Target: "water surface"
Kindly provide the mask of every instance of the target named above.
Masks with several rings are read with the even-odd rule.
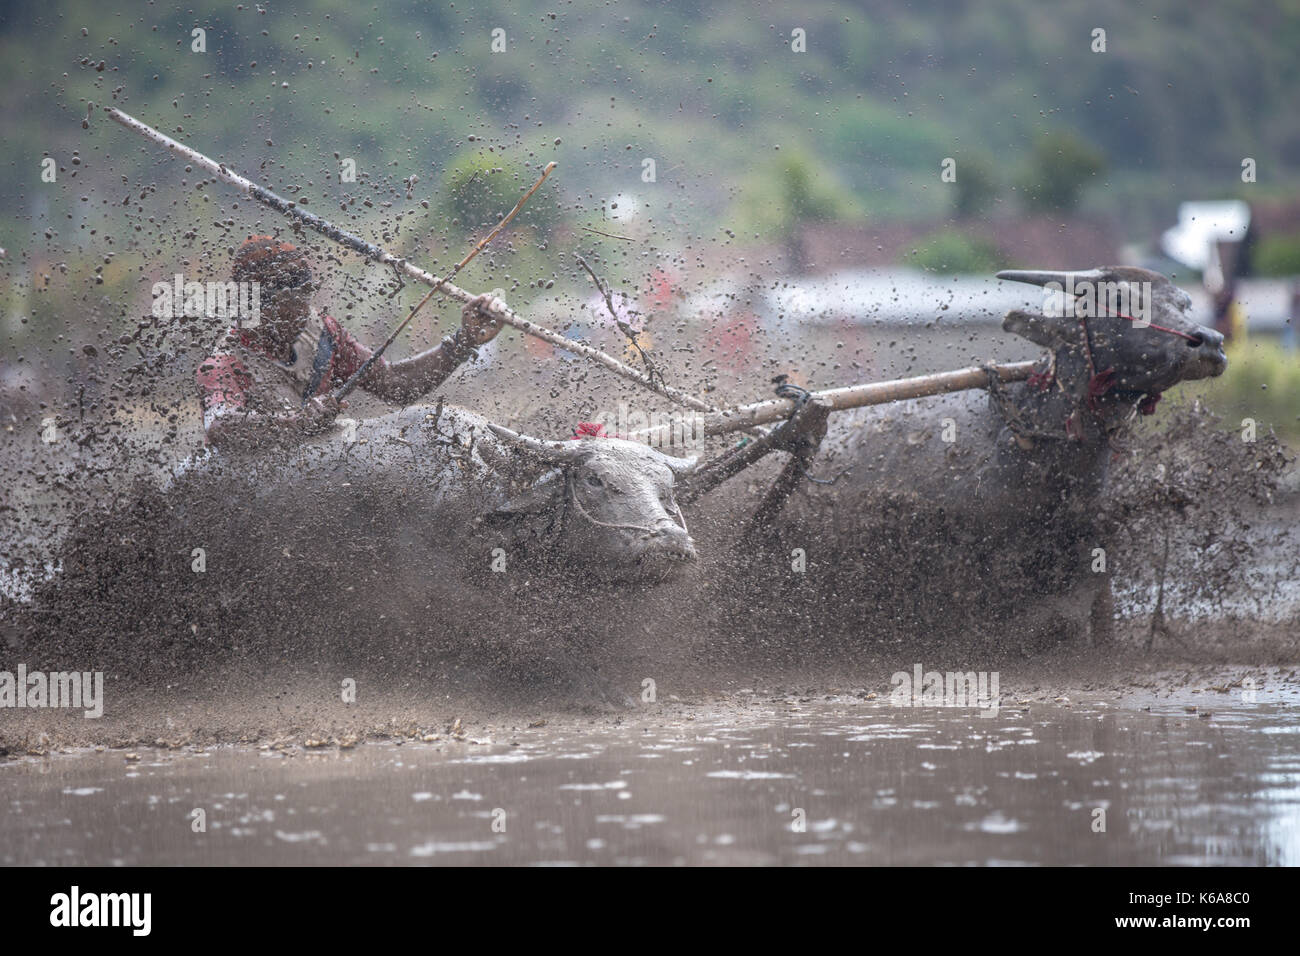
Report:
[[[1236,690],[1141,702],[1004,706],[996,718],[951,708],[898,708],[858,698],[758,700],[660,716],[637,714],[624,721],[524,729],[493,741],[384,742],[314,752],[218,747],[201,752],[140,750],[138,761],[112,750],[11,761],[0,768],[6,812],[0,820],[0,859],[6,864],[1186,864],[1300,864],[1300,710],[1293,695],[1265,694],[1249,705]],[[206,814],[206,832],[194,832],[192,810]]]

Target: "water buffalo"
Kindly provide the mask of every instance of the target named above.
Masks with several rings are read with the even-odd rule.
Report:
[[[482,653],[467,666],[484,670],[483,655],[509,655],[485,644],[529,645],[526,670],[536,674],[538,657],[555,657],[575,622],[599,637],[599,622],[581,608],[609,601],[609,588],[653,586],[695,561],[695,547],[674,497],[674,482],[695,464],[631,442],[606,437],[547,442],[515,433],[462,408],[416,405],[374,419],[343,423],[333,432],[279,453],[240,457],[210,453],[188,463],[164,488],[138,493],[121,506],[74,529],[62,551],[62,572],[36,592],[36,641],[44,659],[110,654],[118,671],[171,664],[186,668],[217,651],[288,660],[356,657],[358,646],[377,659],[385,654],[409,660],[478,647]]]
[[[558,553],[592,579],[658,582],[697,557],[695,547],[674,494],[674,479],[688,475],[695,468],[695,459],[676,459],[639,443],[611,437],[588,438],[566,441],[546,441],[524,436],[497,425],[488,426],[493,434],[553,466],[523,491],[484,515],[484,524],[522,516],[543,518],[547,528],[559,529]]]
[[[1152,412],[1162,392],[1181,381],[1220,375],[1226,367],[1222,335],[1188,320],[1189,297],[1164,276],[1141,268],[1110,267],[1081,272],[1006,271],[999,278],[1064,291],[1040,314],[1016,310],[1006,314],[1002,327],[1049,350],[1027,382],[835,415],[814,471],[840,479],[831,485],[811,485],[792,503],[774,537],[784,549],[807,548],[807,585],[825,589],[824,603],[850,631],[872,625],[879,635],[946,638],[962,635],[1034,645],[1091,627],[1094,640],[1106,640],[1113,615],[1105,539],[1097,520],[1110,461],[1135,415]]]
[[[455,527],[457,540],[471,532],[494,547],[588,579],[659,581],[696,557],[694,545],[674,496],[674,480],[695,468],[695,461],[674,458],[641,444],[605,437],[552,442],[522,435],[459,407],[416,405],[377,418],[343,422],[328,433],[278,454],[233,456],[206,455],[180,468],[167,490],[191,508],[199,487],[218,486],[224,499],[263,504],[268,513],[283,511],[286,496],[308,505],[294,525],[312,531],[311,508],[320,506],[320,518],[332,523],[332,532],[366,537],[379,522],[394,521],[391,531],[414,542],[426,540],[434,527]]]

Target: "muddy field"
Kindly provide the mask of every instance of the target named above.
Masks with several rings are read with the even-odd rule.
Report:
[[[1295,109],[1300,7],[1243,17],[1230,3],[1189,18],[1170,0],[1139,16],[1043,16],[951,2],[937,18],[903,5],[827,1],[755,18],[752,4],[538,5],[527,0],[411,5],[399,17],[345,4],[151,4],[129,12],[56,2],[12,6],[0,29],[9,96],[0,313],[0,866],[481,865],[1300,866],[1300,413],[1300,202]],[[1044,907],[984,882],[983,921],[1022,928],[1029,913],[1075,928],[1107,908],[1037,880]],[[76,920],[77,886],[49,921]]]
[[[898,515],[885,529],[892,550],[820,527],[810,573],[792,574],[784,556],[736,536],[779,464],[771,458],[685,510],[701,556],[678,577],[658,585],[597,585],[579,576],[468,571],[426,537],[350,529],[322,536],[314,501],[233,508],[220,495],[178,510],[150,485],[133,484],[125,467],[94,470],[70,443],[26,449],[31,458],[10,473],[59,479],[18,484],[35,496],[20,516],[30,591],[2,607],[8,659],[32,669],[104,672],[105,718],[88,721],[49,711],[4,710],[0,741],[10,755],[74,746],[362,738],[480,723],[496,715],[529,720],[576,713],[633,712],[653,696],[707,702],[740,687],[888,690],[888,676],[919,661],[936,668],[1004,672],[1051,663],[1053,687],[1067,697],[1097,681],[1174,665],[1288,666],[1300,661],[1299,482],[1288,453],[1270,438],[1246,445],[1199,408],[1174,406],[1134,437],[1116,464],[1101,523],[1113,544],[1116,644],[1101,650],[1063,630],[1047,643],[1028,643],[1018,635],[1045,595],[1001,587],[1003,605],[985,600],[996,579],[974,579],[953,527],[897,507],[892,487],[875,500],[850,503],[860,513]],[[211,570],[193,574],[190,551],[201,543],[211,552]],[[356,703],[340,703],[342,683],[356,681]],[[42,580],[54,560],[63,570]]]
[[[872,526],[811,525],[801,539],[758,542],[739,533],[781,463],[770,459],[685,509],[700,559],[664,584],[601,584],[553,569],[484,574],[477,543],[440,541],[433,530],[321,525],[323,497],[233,506],[217,485],[181,506],[158,489],[157,471],[195,441],[192,417],[172,442],[147,415],[113,441],[9,444],[16,507],[3,618],[7,662],[35,669],[103,672],[103,717],[88,719],[78,710],[7,708],[0,713],[0,769],[11,797],[0,835],[10,863],[1297,863],[1294,747],[1300,692],[1300,482],[1288,452],[1269,437],[1247,445],[1202,408],[1175,402],[1133,434],[1114,463],[1110,489],[1096,521],[1114,564],[1115,640],[1099,648],[1066,627],[1029,641],[1027,624],[1051,597],[1038,578],[985,578],[957,541],[1000,554],[989,529],[958,528],[890,486],[845,506],[883,519]],[[892,706],[897,677],[915,669],[996,675],[998,686],[984,707]],[[506,420],[550,436],[591,415],[592,398],[557,411],[519,408]],[[815,543],[809,573],[789,574],[789,545]],[[1122,840],[1098,839],[1089,822],[1103,808]],[[112,839],[85,839],[106,811],[120,822]],[[832,492],[820,487],[797,491],[794,510]],[[210,570],[193,573],[191,551],[205,544]],[[188,814],[202,808],[211,829],[196,836]],[[556,384],[579,372],[564,363],[549,370]],[[598,408],[628,395],[605,390]],[[831,453],[815,469],[833,475]]]

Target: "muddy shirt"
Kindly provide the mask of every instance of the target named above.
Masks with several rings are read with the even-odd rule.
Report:
[[[216,351],[200,363],[196,376],[203,407],[205,431],[219,416],[244,411],[270,415],[283,415],[301,410],[311,398],[321,396],[348,379],[363,363],[368,351],[332,317],[320,315],[313,309],[303,330],[295,340],[287,362],[270,355],[257,346],[250,333],[237,329],[229,330]]]

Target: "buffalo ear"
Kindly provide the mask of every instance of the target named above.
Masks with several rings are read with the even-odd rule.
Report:
[[[1071,335],[1072,329],[1065,317],[1058,317],[1026,312],[1022,310],[1012,310],[1005,315],[1002,324],[1003,330],[1021,336],[1045,348],[1053,349],[1072,340]]]

